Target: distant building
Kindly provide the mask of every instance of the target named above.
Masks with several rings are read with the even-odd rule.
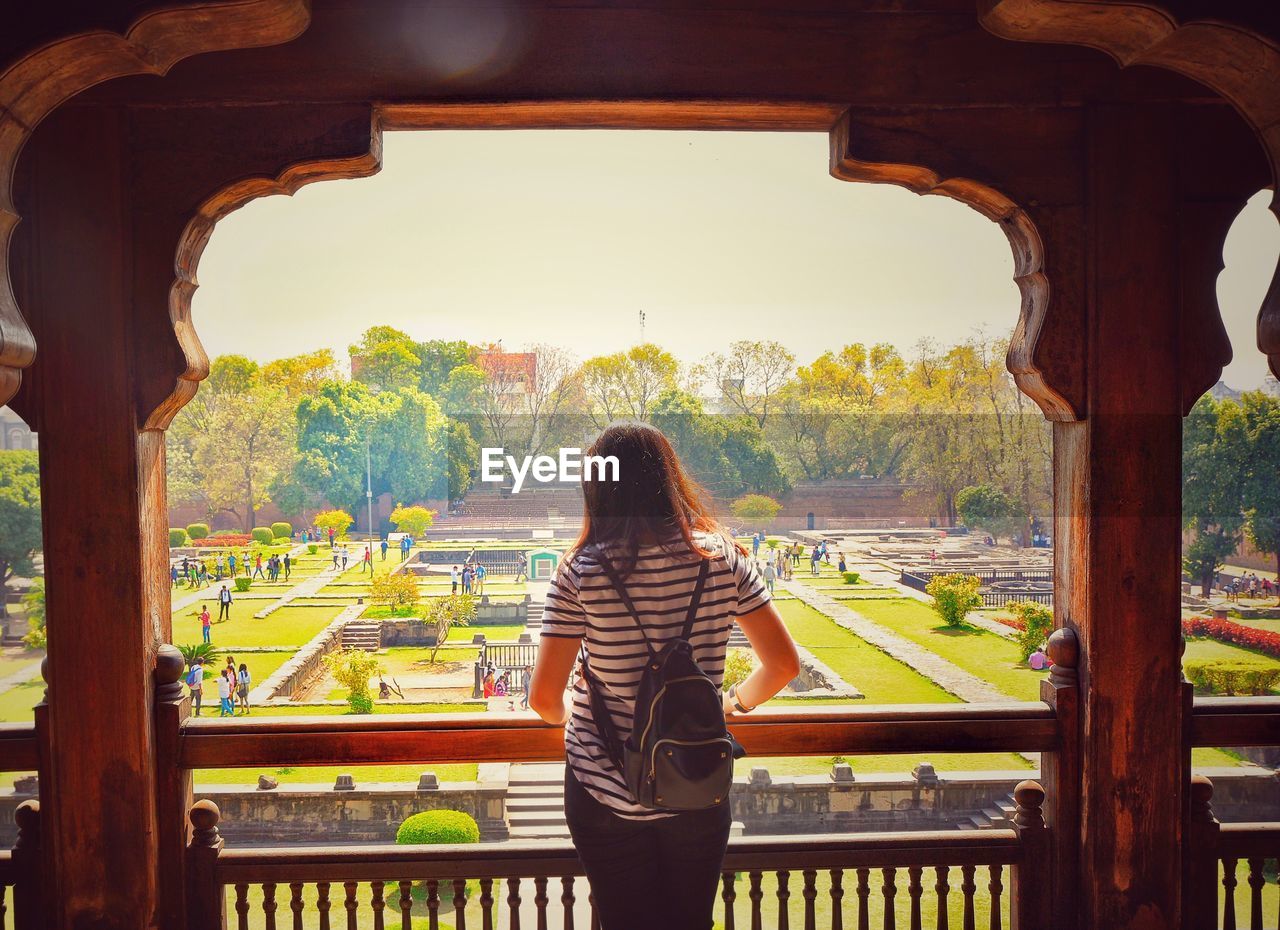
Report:
[[[2,406],[0,410],[0,429],[2,446],[3,450],[34,450],[38,448],[37,436],[30,429],[24,420],[8,406]]]
[[[488,377],[506,393],[520,393],[527,394],[533,392],[537,374],[537,354],[530,352],[506,352],[495,344],[477,354],[476,364]]]

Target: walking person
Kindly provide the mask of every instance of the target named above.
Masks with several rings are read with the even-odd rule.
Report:
[[[362,572],[366,571],[371,575],[373,574],[372,563],[372,550],[371,545],[366,545],[364,552]]]
[[[340,549],[341,561],[341,567],[344,572],[347,568],[349,555],[347,547],[344,544]]]
[[[211,617],[206,605],[202,605],[202,609],[199,615],[202,631],[203,642],[207,644],[211,642]]]
[[[186,681],[191,698],[194,716],[199,717],[202,704],[204,674],[204,668],[201,660],[197,658],[191,665]]]
[[[723,716],[748,712],[786,686],[798,672],[797,651],[753,563],[712,518],[701,492],[687,476],[666,437],[644,423],[609,426],[594,443],[589,454],[618,457],[620,482],[584,482],[584,519],[578,542],[559,568],[547,596],[541,641],[531,685],[530,706],[547,722],[566,727],[565,817],[605,930],[659,927],[663,930],[709,930],[731,824],[728,790],[732,777],[732,747]],[[736,619],[760,661],[748,678],[725,693],[721,689],[729,634]],[[637,726],[637,699],[642,678],[649,696],[661,679],[667,704],[646,703],[644,730]],[[693,723],[714,737],[689,740],[658,737]],[[565,705],[565,684],[581,653],[583,678],[573,686],[571,708]],[[655,737],[683,758],[658,760]]]
[[[478,595],[483,595],[484,591],[484,583],[487,576],[487,571],[483,565],[477,564],[474,571],[473,582],[474,593]]]
[[[250,688],[252,679],[245,663],[240,663],[237,675],[237,695],[243,714],[248,715],[250,710],[249,699]]]
[[[380,542],[381,560],[386,561],[389,546],[387,538],[383,537]]]
[[[233,684],[226,669],[223,669],[218,678],[218,690],[220,706],[219,717],[234,716],[234,711],[231,698],[233,690]]]
[[[285,581],[288,582],[290,577],[291,569],[291,556],[287,551],[283,558],[283,568]]]
[[[236,571],[237,561],[234,552],[230,552],[227,559],[228,563],[230,577],[234,578],[236,575]]]
[[[450,572],[451,588],[451,594],[457,594],[460,577],[458,567],[457,565],[453,565]]]
[[[229,612],[232,601],[232,595],[225,583],[223,584],[218,595],[219,603],[219,612],[218,621],[229,620],[230,616]]]
[[[773,595],[776,577],[776,572],[773,561],[766,561],[763,571],[763,579],[771,596]]]
[[[521,677],[521,699],[520,704],[522,709],[529,710],[529,697],[532,678],[532,668],[527,665],[523,667]]]
[[[261,553],[257,553],[255,560],[255,565],[252,577],[255,578],[265,578],[263,571],[263,562]]]

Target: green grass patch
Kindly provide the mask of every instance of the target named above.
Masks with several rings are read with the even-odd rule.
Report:
[[[856,636],[813,608],[799,601],[778,604],[778,608],[794,638],[865,694],[866,703],[951,703],[959,700],[927,678]]]
[[[930,650],[1017,700],[1035,701],[1039,699],[1039,682],[1047,673],[1034,671],[1022,661],[1015,643],[996,634],[967,625],[951,628],[944,625],[933,610],[922,602],[906,598],[883,601],[870,600],[859,604],[857,610],[869,619]]]
[[[433,771],[441,781],[475,781],[478,766],[472,762],[460,764],[419,765],[324,766],[270,769],[231,769],[195,770],[194,777],[196,789],[206,785],[254,784],[260,774],[272,775],[282,784],[323,784],[332,785],[339,774],[352,774],[357,786],[378,782],[409,783],[416,784],[421,773],[425,771]]]
[[[484,704],[470,704],[459,702],[379,702],[375,700],[373,714],[471,713],[485,713],[487,708]],[[309,717],[326,716],[350,716],[343,704],[325,707],[305,706],[274,705],[255,710],[253,716],[257,718],[266,718],[284,716],[292,717],[305,716]]]
[[[0,722],[29,722],[34,720],[33,707],[42,700],[44,691],[44,682],[37,674],[36,678],[0,693]]]
[[[235,647],[301,647],[341,613],[343,608],[336,606],[286,606],[261,619],[255,619],[253,615],[268,602],[238,601],[231,605],[231,620],[213,623],[211,637],[220,650],[234,652]],[[200,643],[202,638],[198,616],[201,604],[197,603],[173,616],[173,642],[180,644]],[[217,617],[217,603],[212,597],[207,603],[213,617]]]
[[[1034,768],[1030,762],[1016,753],[916,753],[906,754],[862,756],[852,755],[845,759],[856,773],[873,774],[910,773],[915,765],[922,762],[930,762],[943,777],[949,772],[972,771],[1026,771]],[[735,762],[735,775],[746,776],[753,767],[764,767],[774,776],[829,775],[833,764],[832,757],[812,757],[752,758],[748,756]]]

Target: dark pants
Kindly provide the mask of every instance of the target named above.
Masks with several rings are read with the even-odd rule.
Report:
[[[220,621],[225,619],[229,620],[229,610],[230,604],[226,602],[220,602],[218,620]]]
[[[603,930],[709,930],[731,824],[731,809],[727,803],[705,811],[687,812],[655,820],[639,821],[622,818],[591,796],[566,767],[565,790],[565,813],[573,841],[586,872]]]

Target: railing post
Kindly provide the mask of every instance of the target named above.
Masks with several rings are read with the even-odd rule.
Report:
[[[1070,904],[1077,894],[1081,761],[1080,757],[1081,731],[1079,676],[1079,643],[1075,630],[1062,626],[1049,637],[1047,652],[1053,664],[1047,678],[1041,682],[1041,699],[1054,709],[1060,734],[1058,750],[1041,754],[1041,783],[1050,802],[1045,809],[1045,819],[1050,831],[1050,861],[1045,879],[1050,884],[1055,930],[1075,930],[1078,911]]]
[[[191,841],[186,851],[186,901],[188,930],[226,930],[225,895],[217,874],[217,861],[224,844],[218,828],[221,813],[214,801],[202,800],[192,805],[189,816],[192,829]]]
[[[14,930],[41,930],[48,926],[46,903],[43,891],[41,852],[41,821],[39,800],[26,800],[16,808],[14,816],[18,831],[15,845],[12,851],[12,861],[16,871],[15,882],[13,889]]]
[[[190,700],[181,683],[186,663],[180,651],[172,644],[164,644],[158,649],[154,674],[155,695],[154,716],[157,763],[157,819],[160,879],[159,886],[159,918],[161,930],[181,930],[185,925],[185,852],[188,840],[188,814],[193,802],[192,773],[179,766],[181,727],[190,714]]]
[[[1011,915],[1010,930],[1040,930],[1051,926],[1053,912],[1051,890],[1052,853],[1050,843],[1050,833],[1045,822],[1042,809],[1046,791],[1036,781],[1024,780],[1015,787],[1014,796],[1017,805],[1013,828],[1018,834],[1020,849],[1019,863],[1015,868],[1010,893]]]
[[[1184,914],[1188,930],[1214,930],[1218,927],[1219,847],[1220,825],[1213,812],[1211,804],[1213,786],[1210,779],[1202,775],[1193,775],[1190,780],[1190,812],[1186,834],[1187,841],[1186,856],[1187,879],[1184,889]]]

